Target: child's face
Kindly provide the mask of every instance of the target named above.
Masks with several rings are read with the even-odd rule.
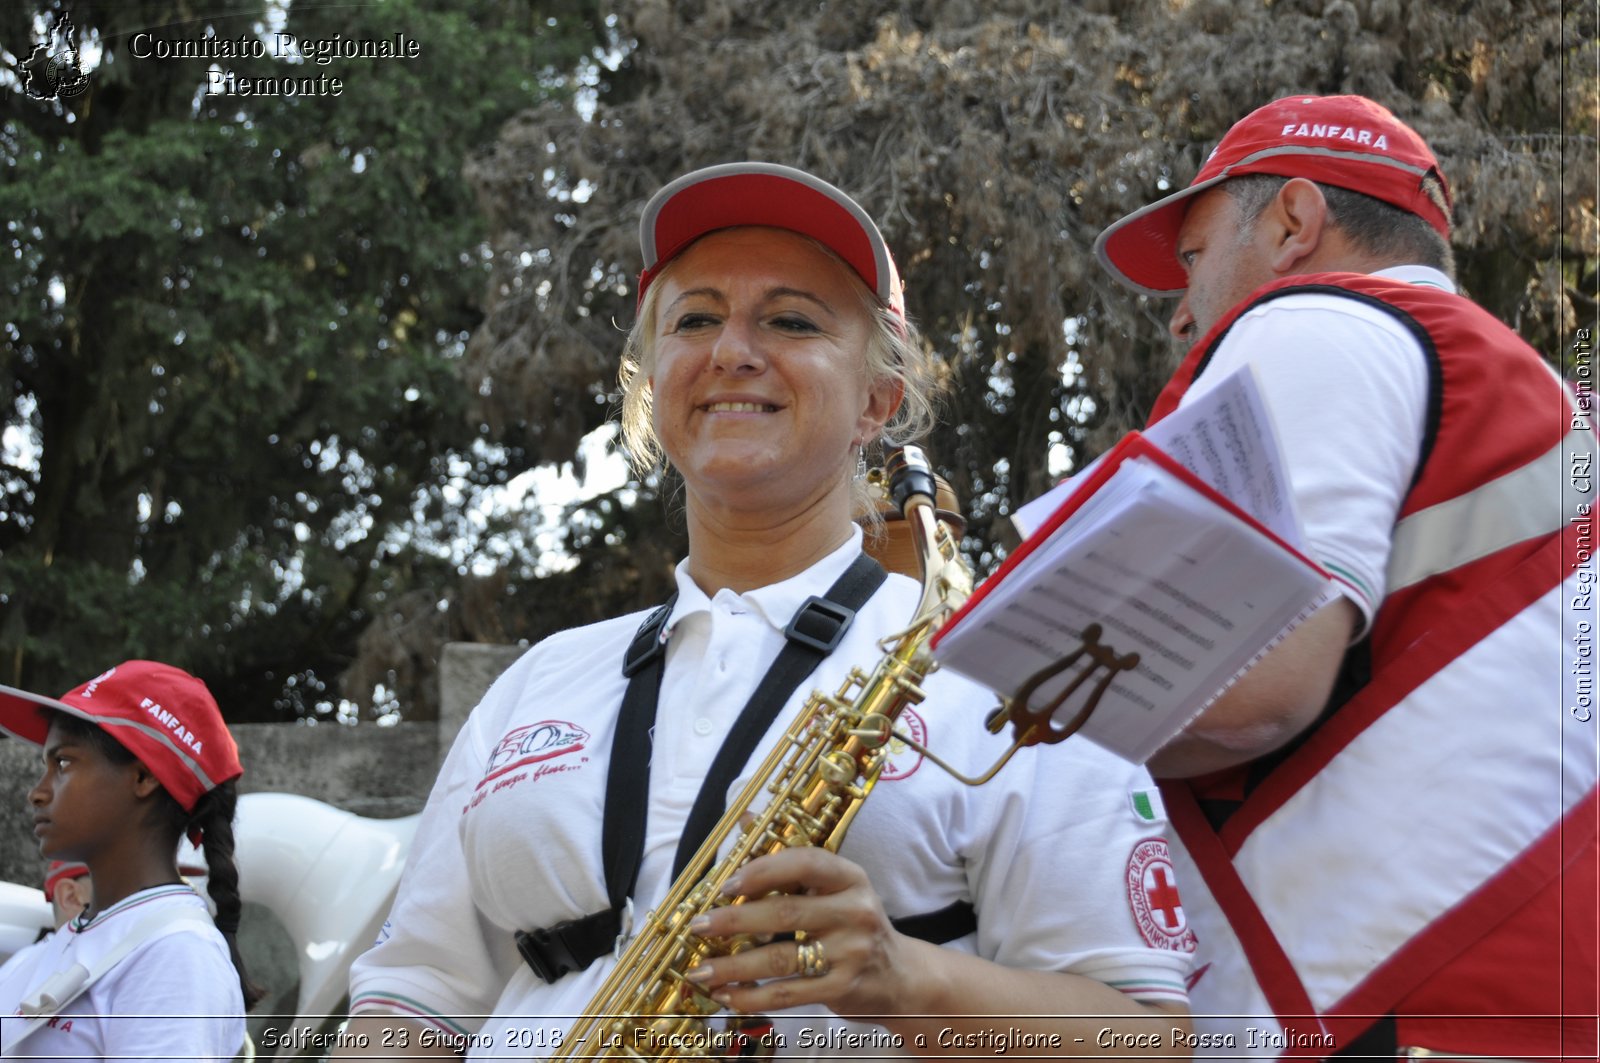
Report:
[[[34,832],[39,841],[41,855],[47,858],[88,862],[129,828],[136,809],[137,762],[117,765],[91,745],[65,735],[52,723],[43,749],[44,770],[41,779],[27,795],[35,820]]]

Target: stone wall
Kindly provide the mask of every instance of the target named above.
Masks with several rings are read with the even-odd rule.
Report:
[[[232,728],[245,769],[240,792],[284,792],[308,796],[364,817],[383,819],[405,816],[421,811],[443,758],[465,718],[497,675],[523,651],[519,647],[453,644],[446,647],[441,659],[440,720],[383,727],[368,723],[356,726],[273,724],[236,725]],[[301,1003],[297,946],[280,914],[249,901],[248,884],[242,883],[246,897],[238,939],[253,981],[268,991],[249,1019],[249,1031],[260,1045],[268,1031],[288,1031]],[[46,862],[39,856],[26,796],[41,771],[41,749],[0,734],[0,880],[31,885],[41,882]],[[344,1005],[328,1003],[336,1018]],[[275,1054],[263,1047],[261,1058]]]
[[[241,792],[286,792],[306,795],[366,817],[393,818],[421,810],[441,762],[464,718],[494,678],[522,652],[520,647],[450,644],[441,658],[441,720],[381,727],[366,722],[353,728],[335,725],[249,724],[232,727],[246,772],[241,781]],[[0,880],[29,884],[40,881],[45,863],[38,855],[26,795],[40,774],[40,748],[0,735]]]

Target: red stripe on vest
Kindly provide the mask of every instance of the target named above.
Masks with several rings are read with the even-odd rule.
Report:
[[[1380,1015],[1520,910],[1529,900],[1580,859],[1595,857],[1596,832],[1600,827],[1600,798],[1594,788],[1513,862],[1392,954],[1325,1014],[1336,1043],[1345,1043],[1362,1033]],[[1490,1049],[1477,1039],[1471,1045],[1438,1047],[1481,1054]],[[1517,1046],[1518,1053],[1550,1051],[1552,1046],[1535,1046],[1525,1043]],[[1559,945],[1552,941],[1551,961],[1560,964]]]
[[[1434,452],[1438,456],[1404,500],[1399,514],[1401,518],[1459,495],[1459,476],[1450,476],[1446,470],[1468,470],[1477,483],[1490,482],[1545,455],[1569,431],[1567,396],[1534,350],[1503,323],[1469,300],[1441,290],[1391,282],[1389,288],[1368,288],[1370,294],[1395,303],[1425,327],[1440,355],[1440,429]],[[1483,430],[1487,415],[1505,412],[1516,416],[1495,418],[1492,431]],[[1549,420],[1535,415],[1548,410]],[[1467,352],[1467,356],[1448,356],[1454,352]]]
[[[1508,576],[1540,551],[1552,539],[1549,534],[1511,545],[1477,560],[1421,581],[1386,597],[1372,625],[1372,670],[1380,671],[1408,653],[1410,646],[1427,635],[1438,622],[1438,616],[1447,616],[1459,609],[1471,608],[1486,587]],[[1573,522],[1565,539],[1593,535],[1593,527],[1586,522]],[[1558,563],[1563,578],[1577,566],[1573,556]]]
[[[1238,853],[1250,834],[1314,777],[1373,722],[1460,655],[1558,585],[1572,564],[1562,565],[1577,531],[1570,527],[1562,535],[1549,537],[1533,556],[1475,600],[1452,611],[1421,640],[1406,646],[1403,658],[1380,672],[1267,777],[1225,823],[1220,836],[1230,858]]]
[[[1312,1016],[1317,1013],[1290,959],[1283,950],[1215,834],[1210,829],[1189,787],[1174,779],[1159,782],[1170,823],[1183,842],[1212,895],[1242,943],[1255,943],[1245,947],[1245,955],[1257,982],[1280,1021],[1286,1022],[1297,1016]]]

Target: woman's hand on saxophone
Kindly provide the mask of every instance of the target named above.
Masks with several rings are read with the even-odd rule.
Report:
[[[914,979],[906,964],[905,945],[911,941],[894,929],[864,871],[851,861],[821,848],[796,848],[753,860],[728,881],[726,894],[756,898],[737,905],[713,908],[690,926],[698,936],[712,938],[746,935],[764,943],[736,955],[715,957],[688,975],[721,1003],[734,1010],[752,1014],[818,1003],[843,1016],[877,1016],[904,1011],[903,997]]]
[[[1186,1039],[1191,1032],[1187,1008],[1178,1004],[1144,1004],[1094,979],[1062,972],[1018,969],[902,935],[895,930],[861,866],[821,848],[796,848],[753,860],[729,881],[725,893],[758,899],[711,910],[690,926],[702,938],[747,935],[763,943],[736,955],[715,957],[688,975],[728,1009],[753,1015],[818,1004],[843,1017],[878,1024],[899,1035],[920,1055],[993,1058],[963,1047],[991,1033],[1003,1016],[1005,1029],[1053,1038],[1061,1054],[1171,1059],[1187,1058]]]

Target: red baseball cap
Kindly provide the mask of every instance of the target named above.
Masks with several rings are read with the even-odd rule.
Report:
[[[1190,186],[1130,214],[1105,229],[1096,240],[1095,252],[1114,277],[1133,288],[1150,295],[1174,294],[1187,288],[1187,277],[1176,257],[1176,238],[1192,197],[1230,178],[1253,174],[1299,177],[1368,195],[1420,216],[1448,240],[1450,236],[1450,193],[1434,155],[1423,139],[1380,104],[1360,96],[1292,96],[1269,103],[1238,121],[1218,143]],[[1443,203],[1430,190],[1436,180]]]
[[[658,191],[647,203],[639,226],[644,268],[639,277],[638,296],[640,301],[663,267],[696,240],[716,230],[740,226],[766,226],[792,231],[815,239],[839,256],[898,318],[905,320],[903,287],[889,249],[874,221],[854,200],[834,186],[804,171],[772,163],[742,162],[707,167],[679,177]]]
[[[68,861],[50,861],[43,885],[43,893],[47,901],[52,901],[55,890],[61,882],[79,878],[89,874],[90,870],[86,864]]]
[[[56,699],[0,685],[0,729],[37,745],[45,744],[49,724],[39,711],[41,706],[85,719],[104,730],[142,762],[185,811],[192,811],[199,798],[219,785],[243,775],[235,743],[211,694],[202,681],[179,668],[156,662],[135,660],[122,663]]]

